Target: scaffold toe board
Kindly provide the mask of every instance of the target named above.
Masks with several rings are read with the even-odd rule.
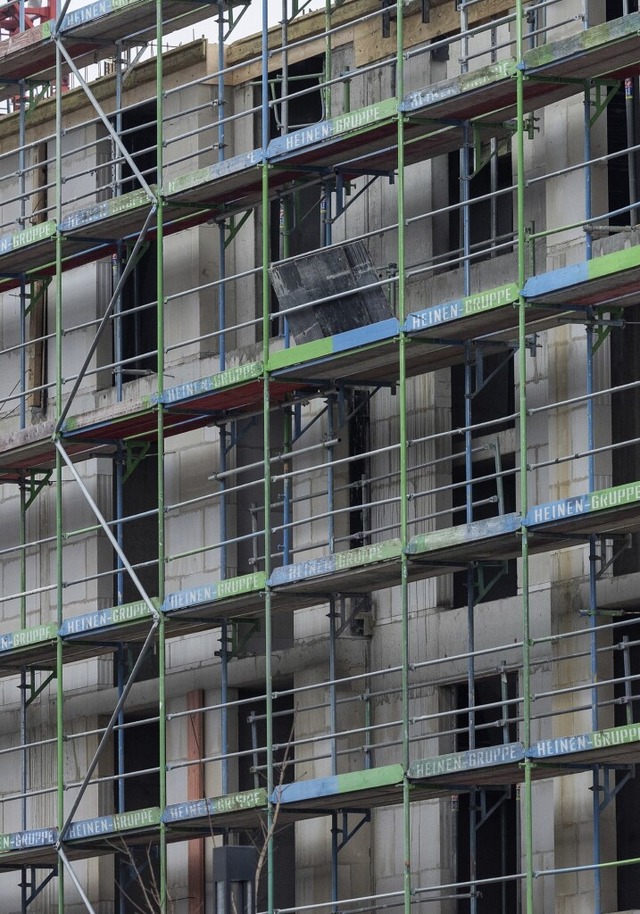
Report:
[[[55,429],[55,422],[46,421],[41,423],[3,435],[0,439],[0,482],[18,482],[35,473],[51,470],[55,465],[56,449],[53,437]],[[100,451],[104,453],[113,453],[111,445],[88,446],[82,443],[71,443],[66,451],[73,460],[82,460]]]
[[[168,805],[162,813],[162,820],[174,835],[187,837],[195,832],[205,834],[224,828],[240,829],[253,828],[260,829],[267,809],[267,794],[264,788],[255,789],[222,796],[182,802]]]
[[[453,793],[477,787],[498,787],[522,782],[524,777],[523,764],[526,758],[534,761],[533,776],[538,779],[572,773],[576,770],[586,770],[595,765],[625,765],[640,760],[640,725],[633,724],[594,732],[556,737],[535,742],[528,750],[522,742],[505,743],[417,760],[411,763],[407,776],[413,781],[449,788]]]
[[[636,530],[640,527],[640,482],[628,483],[531,507],[528,512],[524,522],[534,536],[536,533],[556,535],[577,535],[586,536],[592,533],[624,533]]]
[[[20,831],[0,834],[0,868],[17,868],[22,865],[55,865],[57,858],[55,847],[58,832],[53,828],[44,827]]]
[[[164,423],[167,435],[177,435],[230,415],[250,414],[262,408],[264,396],[262,362],[248,362],[208,376],[166,389],[162,394],[154,394],[107,405],[92,412],[70,417],[65,423],[63,429],[63,438],[71,443],[87,442],[86,451],[90,453],[92,444],[97,450],[113,445],[120,440],[150,440],[155,438],[157,426],[157,409],[161,404],[165,411]],[[296,381],[274,381],[270,386],[270,395],[274,406],[315,393],[315,387]]]
[[[513,557],[520,552],[519,532],[521,527],[520,514],[510,513],[483,520],[479,520],[457,526],[414,535],[410,540],[407,550],[410,557],[418,561],[427,560],[434,565],[434,574],[440,560],[444,563],[444,569],[448,563],[462,564],[478,560],[494,560],[499,557]]]
[[[162,605],[162,610],[169,619],[187,619],[192,625],[202,620],[203,626],[215,618],[234,618],[241,616],[258,614],[262,611],[264,604],[264,592],[266,584],[265,573],[257,571],[249,574],[227,578],[197,585],[167,595]]]
[[[278,807],[285,820],[299,817],[312,813],[321,814],[328,809],[337,810],[346,807],[350,809],[363,809],[401,803],[403,784],[403,770],[401,765],[396,764],[387,766],[305,780],[301,780],[281,785],[275,789],[271,802]]]
[[[521,764],[525,757],[525,748],[521,742],[509,743],[462,751],[415,761],[409,767],[408,775],[410,780],[431,783],[440,787],[449,787],[452,791],[469,789],[470,786],[499,786],[518,782],[522,780]]]
[[[400,540],[395,539],[359,547],[280,567],[274,568],[267,584],[276,591],[287,588],[302,594],[319,592],[323,590],[365,592],[378,587],[391,586],[398,582],[400,550]]]
[[[597,308],[615,308],[633,305],[640,302],[640,246],[637,245],[601,255],[592,259],[529,278],[524,285],[523,294],[528,303],[536,305],[550,304],[567,307],[575,304]]]
[[[73,821],[62,835],[62,840],[69,850],[70,858],[79,859],[85,856],[93,856],[99,852],[113,852],[114,841],[121,846],[134,846],[141,843],[148,843],[149,839],[157,839],[161,816],[161,810],[157,807],[150,807],[84,820]]]
[[[640,65],[640,48],[638,44],[638,33],[640,29],[640,12],[630,12],[625,16],[593,26],[563,39],[540,45],[525,52],[523,60],[525,75],[576,79],[619,78],[637,73]]]

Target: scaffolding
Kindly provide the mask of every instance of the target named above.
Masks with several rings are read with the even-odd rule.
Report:
[[[625,2],[468,0],[460,3],[329,0],[318,10],[299,0],[163,0],[34,7],[17,0],[0,8],[0,476],[4,524],[0,536],[0,689],[0,911],[225,912],[211,849],[255,844],[258,911],[303,912],[409,911],[530,914],[639,907],[640,842],[633,820],[640,741],[638,386],[637,116],[640,13]],[[238,40],[237,23],[258,10],[262,31]],[[214,41],[174,39],[188,26],[207,29]]]

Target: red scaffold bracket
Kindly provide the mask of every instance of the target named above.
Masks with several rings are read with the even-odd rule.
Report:
[[[24,6],[24,31],[31,29],[41,22],[56,18],[56,0],[51,0],[47,5],[35,6]],[[12,36],[20,32],[20,2],[14,2],[4,5],[0,5],[0,33],[5,32]]]

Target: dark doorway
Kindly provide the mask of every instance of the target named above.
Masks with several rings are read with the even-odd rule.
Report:
[[[636,442],[613,450],[611,455],[612,463],[612,482],[614,486],[638,480],[640,473],[640,446],[637,442],[640,437],[640,391],[635,387],[613,393],[611,399],[612,444],[619,444],[627,440]],[[625,327],[612,327],[610,336],[611,358],[611,382],[614,387],[624,385],[634,381],[640,376],[640,305],[635,305],[625,309]],[[630,535],[630,540],[620,537],[613,539],[613,547],[617,555],[613,567],[615,576],[637,572],[640,568],[640,535],[635,532]]]
[[[121,543],[123,550],[147,593],[154,598],[158,593],[158,522],[157,518],[158,478],[158,461],[156,452],[150,451],[138,464],[122,485],[122,509],[124,517],[137,517],[131,521],[125,521],[122,526]],[[122,664],[121,674],[124,680],[128,676],[140,652],[141,645],[135,641],[123,644],[120,652],[114,655],[114,684],[118,685],[118,663]],[[122,597],[119,601],[118,580],[114,577],[113,605],[140,601],[141,597],[139,590],[125,569],[122,574]],[[138,680],[156,678],[158,674],[158,658],[156,650],[151,647],[137,676]],[[114,491],[114,518],[117,515]]]
[[[266,700],[258,694],[243,690],[238,693],[239,700],[249,700],[240,706],[238,718],[238,747],[240,754],[238,768],[239,790],[247,790],[266,786]],[[289,783],[295,779],[293,713],[294,709],[293,696],[284,695],[275,699],[273,705],[273,744],[281,748],[274,750],[274,785]],[[274,887],[274,905],[276,909],[295,907],[295,829],[293,824],[278,826],[277,819],[274,837],[274,865],[278,874]],[[257,911],[267,910],[267,876],[265,867],[258,886]],[[243,837],[243,843],[253,844],[260,852],[264,839],[263,830],[248,831]],[[278,688],[284,690],[288,685],[280,683]]]
[[[626,689],[624,681],[615,685],[615,727],[640,722],[640,665],[640,618],[635,615],[635,620],[616,633],[617,644],[622,648],[627,640],[625,649],[613,651],[614,665],[614,677],[622,680],[625,676],[625,654],[628,667],[628,679]],[[640,807],[640,779],[633,777],[621,787],[615,801],[617,850],[616,860],[640,858],[640,819],[637,814]],[[640,883],[640,863],[617,867],[618,910],[630,910],[638,906],[638,887]],[[619,785],[627,773],[621,770],[616,776]]]
[[[320,184],[301,181],[297,187],[292,187],[290,193],[271,204],[270,219],[270,242],[272,259],[277,260],[297,256],[323,245],[320,201],[324,190]],[[324,70],[324,56],[318,55],[290,65],[288,69],[288,90],[283,100],[283,73],[281,69],[269,73],[272,96],[276,103],[271,107],[269,133],[271,139],[321,121],[323,117],[323,97],[319,86]],[[274,319],[272,334],[277,335],[285,331],[281,321]],[[272,288],[270,308],[274,314],[278,309],[277,299]]]
[[[480,822],[480,801],[479,790],[459,795],[456,828],[456,881],[470,881],[473,870],[477,880],[497,879],[495,884],[483,884],[477,898],[477,914],[518,914],[518,883],[514,881],[504,882],[503,877],[519,872],[518,807],[514,787],[485,788],[485,810],[492,810],[475,829],[475,867],[471,865],[471,824]],[[517,696],[517,676],[513,673],[479,679],[475,682],[475,748],[479,749],[514,741],[517,737],[516,721],[509,723],[509,719],[515,715],[515,706],[502,703]],[[470,748],[469,727],[470,723],[468,687],[466,683],[455,686],[454,698],[456,707],[462,709],[456,716],[456,751],[463,751]],[[457,902],[457,914],[468,914],[471,910],[470,900],[463,898]],[[465,887],[461,894],[469,894]]]
[[[154,240],[146,240],[141,255],[125,283],[121,298],[121,317],[114,322],[114,348],[115,358],[124,361],[121,369],[123,381],[127,381],[157,371],[157,246]],[[157,109],[154,101],[123,112],[121,137],[124,145],[148,184],[154,184],[157,180],[156,121]],[[124,162],[122,168],[122,192],[126,193],[137,189],[142,185],[128,163]],[[128,248],[120,251],[121,258],[120,269],[123,269],[135,241],[130,239]]]
[[[146,721],[126,729],[123,744],[123,763],[125,773],[136,772],[140,773],[124,779],[124,811],[134,810],[158,806],[160,797],[159,752],[159,725],[157,721]],[[129,847],[115,855],[116,909],[119,914],[137,914],[141,911],[154,912],[160,910],[160,874],[158,845],[149,842]],[[125,717],[125,724],[145,719],[134,715]],[[114,783],[115,797],[114,808],[118,809],[118,784]],[[118,750],[116,746],[115,766],[118,771]]]

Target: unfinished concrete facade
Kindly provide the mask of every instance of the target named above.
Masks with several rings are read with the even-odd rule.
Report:
[[[0,84],[5,114],[0,119],[0,576],[0,911],[225,913],[252,907],[238,892],[224,905],[216,850],[253,846],[258,911],[363,911],[392,908],[440,914],[602,914],[640,909],[640,845],[634,765],[640,755],[639,482],[638,356],[637,119],[640,13],[614,0],[443,3],[346,0],[309,13],[295,0],[261,4],[262,34],[234,42],[235,24],[253,3],[137,0],[34,14],[18,3],[0,17]],[[178,27],[207,22],[218,43],[196,40],[165,50]]]

